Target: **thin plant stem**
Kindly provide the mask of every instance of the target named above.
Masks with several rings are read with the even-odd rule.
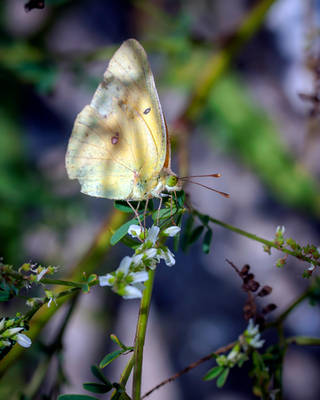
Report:
[[[145,285],[146,286],[144,290],[140,305],[139,314],[135,339],[134,360],[133,384],[132,395],[132,400],[140,400],[141,394],[141,383],[142,371],[143,351],[145,340],[147,324],[151,300],[152,291],[153,285],[154,280],[155,270],[149,270],[149,278]]]
[[[299,336],[294,336],[286,339],[287,344],[294,344],[302,346],[320,346],[320,338],[311,337]]]
[[[134,365],[134,355],[132,355],[129,360],[125,368],[121,374],[120,379],[120,384],[124,385],[125,386],[129,378]]]
[[[122,386],[125,386],[129,378],[134,365],[134,356],[133,354],[130,358],[123,371],[121,374],[119,382]],[[117,392],[115,389],[111,396],[111,398],[112,400],[117,393]]]
[[[225,228],[236,233],[263,244],[264,245],[282,252],[292,256],[300,260],[306,261],[306,262],[315,264],[315,259],[302,255],[298,255],[293,251],[283,247],[279,247],[277,244],[272,241],[268,240],[256,235],[236,227],[232,225],[216,219],[212,217],[209,217],[209,221],[215,224]],[[194,210],[191,212],[199,217],[201,215],[198,211]]]
[[[278,318],[272,323],[271,322],[270,326],[277,326],[283,323],[283,322],[287,317],[296,307],[298,305],[307,298],[310,292],[310,286],[306,291],[301,294],[296,300],[292,302],[284,312],[280,314]]]

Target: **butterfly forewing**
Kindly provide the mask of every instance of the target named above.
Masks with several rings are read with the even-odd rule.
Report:
[[[85,107],[77,117],[69,144],[66,160],[67,169],[70,178],[77,178],[81,185],[82,192],[95,196],[117,199],[133,199],[138,200],[145,197],[145,187],[141,186],[138,182],[152,182],[152,177],[158,176],[165,163],[167,151],[167,134],[161,109],[152,74],[148,63],[146,54],[142,47],[137,41],[130,39],[124,43],[112,58],[104,75],[104,79],[98,88],[92,100],[91,105]]]

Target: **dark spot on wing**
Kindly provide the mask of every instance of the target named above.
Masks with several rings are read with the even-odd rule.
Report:
[[[146,115],[147,114],[151,111],[151,110],[150,106],[149,108],[146,108],[143,113]]]
[[[112,136],[111,141],[112,144],[115,145],[119,142],[119,132],[117,132],[116,131],[115,136]]]

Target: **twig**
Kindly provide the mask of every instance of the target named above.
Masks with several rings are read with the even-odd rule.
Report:
[[[165,385],[175,380],[196,367],[204,362],[212,359],[214,355],[216,355],[227,352],[229,350],[234,346],[236,342],[232,342],[216,350],[215,352],[211,353],[204,357],[194,362],[177,373],[163,381],[143,395],[140,399],[143,399],[147,397],[156,390]]]

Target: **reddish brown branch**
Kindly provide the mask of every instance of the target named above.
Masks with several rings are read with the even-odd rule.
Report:
[[[218,349],[214,352],[194,362],[177,373],[163,381],[150,390],[141,397],[141,399],[143,399],[147,397],[156,390],[165,385],[175,380],[204,362],[209,360],[212,359],[213,355],[216,355],[227,352],[229,350],[234,346],[236,342],[232,342]]]

